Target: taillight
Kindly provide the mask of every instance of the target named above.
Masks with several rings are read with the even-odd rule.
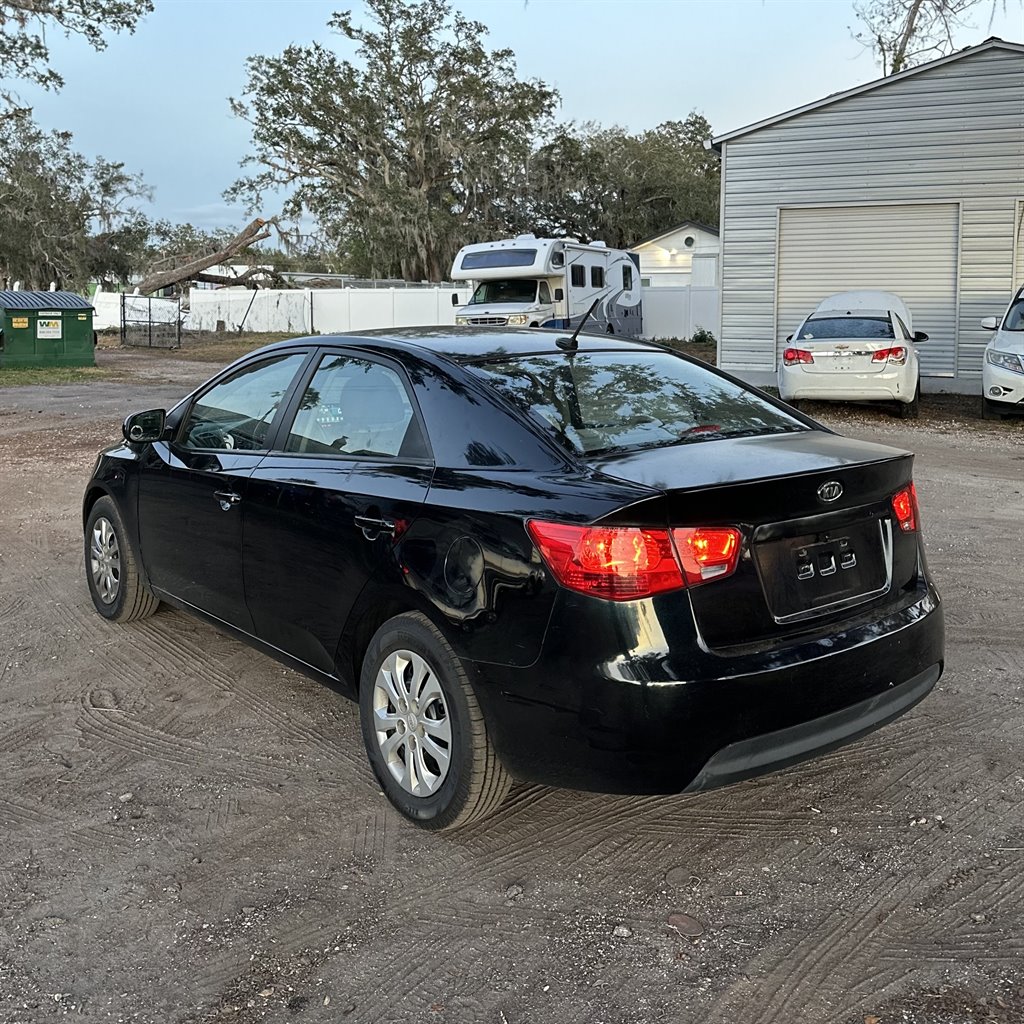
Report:
[[[731,575],[737,567],[741,549],[741,536],[739,530],[731,527],[674,528],[672,534],[683,568],[687,584],[692,586],[714,579]]]
[[[905,532],[912,532],[918,528],[919,510],[915,486],[912,482],[908,487],[904,488],[895,494],[891,499],[894,515],[901,530]]]
[[[785,365],[789,366],[801,363],[810,364],[814,362],[813,356],[810,351],[796,348],[786,348],[783,353],[783,360]]]
[[[529,531],[543,558],[557,581],[567,588],[595,597],[618,601],[639,599],[683,587],[683,577],[667,530],[619,527],[581,526],[530,520],[528,524]]]
[[[896,365],[905,365],[907,358],[907,348],[900,346],[875,351],[872,356],[872,362],[890,362]]]

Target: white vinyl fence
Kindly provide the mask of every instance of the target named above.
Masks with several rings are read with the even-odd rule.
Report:
[[[220,329],[230,331],[318,333],[324,334],[395,327],[454,324],[453,293],[457,294],[459,305],[466,303],[470,293],[466,287],[442,286],[431,288],[343,288],[339,289],[251,290],[226,288],[213,291],[190,289],[190,313],[187,324],[189,330],[214,331]]]
[[[180,314],[178,299],[151,298],[144,296],[126,295],[124,299],[126,316],[139,322],[149,319],[154,323],[175,324]],[[96,291],[92,298],[94,309],[93,327],[95,331],[110,330],[120,330],[122,323],[122,294],[118,292],[108,292]]]
[[[650,339],[685,339],[691,337],[700,327],[710,332],[717,338],[720,332],[720,291],[719,287],[679,286],[662,286],[643,289],[643,336]]]

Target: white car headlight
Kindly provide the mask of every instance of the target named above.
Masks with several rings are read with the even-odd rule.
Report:
[[[468,325],[469,318],[465,316],[456,316],[455,321],[455,325]]]
[[[991,364],[1016,373],[1020,373],[1024,374],[1024,361],[1021,356],[1014,353],[1004,352],[992,349],[986,350],[986,359]]]
[[[525,326],[529,321],[529,316],[525,314],[516,314],[508,317],[507,322],[509,326]]]

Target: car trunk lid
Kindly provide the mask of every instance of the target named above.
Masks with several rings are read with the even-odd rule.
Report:
[[[903,532],[894,523],[892,496],[911,483],[912,455],[892,448],[851,440],[818,429],[768,437],[726,438],[622,454],[593,461],[602,474],[659,488],[660,496],[617,511],[604,522],[645,525],[738,527],[743,535],[743,549],[736,573],[689,589],[695,619],[708,646],[715,648],[778,640],[851,613],[872,602],[885,601],[916,577],[917,535]]]
[[[811,341],[804,339],[794,346],[811,354],[813,361],[799,364],[806,373],[847,373],[870,374],[882,372],[888,365],[888,359],[874,359],[876,353],[900,347],[906,351],[906,344],[890,339],[854,339]]]

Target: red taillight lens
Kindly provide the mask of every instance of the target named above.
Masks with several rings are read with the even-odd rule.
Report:
[[[912,532],[918,528],[919,512],[915,486],[912,482],[909,487],[902,489],[892,497],[892,506],[896,520],[901,530],[905,532]]]
[[[889,362],[899,365],[905,365],[907,357],[907,351],[905,347],[899,346],[875,351],[872,356],[872,362]]]
[[[796,348],[786,348],[783,353],[783,358],[784,364],[788,366],[800,363],[805,363],[809,364],[814,362],[813,356],[810,351]]]
[[[683,587],[683,578],[667,531],[632,527],[590,527],[530,520],[528,529],[545,562],[558,582],[567,588],[596,597],[619,601],[639,599]]]
[[[672,534],[683,568],[687,584],[693,586],[713,579],[722,578],[732,574],[737,566],[741,549],[741,536],[739,530],[731,527],[674,528]]]

